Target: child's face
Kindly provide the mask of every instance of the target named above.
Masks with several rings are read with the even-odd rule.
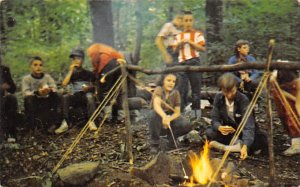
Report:
[[[174,20],[174,24],[178,27],[181,28],[182,27],[182,23],[183,21],[182,22],[183,18],[182,16],[176,16]]]
[[[242,46],[238,48],[239,53],[242,55],[248,55],[250,49],[249,45],[246,44],[242,45]]]
[[[184,15],[183,18],[183,27],[184,31],[191,31],[193,29],[194,19],[193,15]]]
[[[71,58],[72,63],[77,65],[75,66],[77,67],[81,67],[83,62],[83,59],[80,57],[75,56]]]
[[[233,101],[236,95],[237,91],[237,87],[234,87],[230,90],[226,90],[222,89],[222,92],[225,97],[230,101]]]
[[[39,60],[34,60],[31,64],[30,68],[32,73],[36,75],[38,75],[42,73],[43,73],[43,62]]]
[[[176,76],[171,74],[168,75],[164,78],[163,85],[164,90],[169,91],[169,92],[173,90],[175,86],[176,80]]]

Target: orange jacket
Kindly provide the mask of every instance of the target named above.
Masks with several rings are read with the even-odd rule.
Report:
[[[87,54],[91,59],[94,70],[94,72],[98,73],[102,73],[101,72],[103,69],[111,60],[120,58],[124,59],[124,56],[115,49],[107,45],[100,43],[94,43],[96,44],[92,44],[87,50]]]

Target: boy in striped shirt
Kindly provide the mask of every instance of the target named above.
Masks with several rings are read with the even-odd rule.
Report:
[[[174,50],[179,52],[178,60],[180,65],[184,65],[195,66],[200,65],[200,51],[204,52],[206,50],[205,45],[205,40],[202,32],[198,31],[193,27],[194,21],[194,17],[190,11],[185,11],[183,17],[183,32],[182,32],[176,36],[176,44]],[[188,78],[191,86],[192,92],[192,108],[195,112],[195,117],[201,117],[200,105],[200,101],[201,79],[201,74],[197,72],[182,72],[181,80],[179,82],[178,88],[180,92],[181,96],[182,104],[182,108],[187,105],[188,89],[188,85],[186,82]]]

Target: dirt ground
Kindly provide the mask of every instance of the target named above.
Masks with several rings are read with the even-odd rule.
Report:
[[[19,147],[9,148],[2,148],[0,155],[0,177],[1,185],[6,187],[27,187],[42,186],[43,177],[48,176],[51,171],[74,140],[80,131],[80,126],[74,126],[64,134],[58,135],[48,134],[41,131],[37,131],[31,134],[23,128],[19,128],[18,140],[17,141],[20,145]],[[103,166],[94,179],[84,186],[94,187],[99,186],[151,186],[137,178],[130,176],[129,172],[130,166],[126,159],[124,151],[125,129],[124,124],[113,124],[105,123],[101,131],[99,136],[95,138],[93,133],[88,131],[61,167],[76,163],[83,161],[98,161]],[[274,134],[274,149],[276,173],[276,186],[300,186],[300,155],[289,157],[282,156],[282,152],[289,146],[289,138],[281,125],[279,125],[278,119],[275,118]],[[237,154],[231,154],[228,159],[234,162],[246,177],[252,180],[257,179],[268,184],[269,168],[268,156],[264,155],[258,155],[252,156],[244,161],[240,161]],[[133,124],[133,143],[134,167],[139,167],[143,166],[151,160],[154,156],[149,154],[147,120],[143,118],[138,122]],[[198,152],[202,149],[202,145],[188,146],[176,153],[169,153],[168,156],[181,159],[186,156],[187,152],[191,150]],[[265,115],[264,109],[262,108],[257,111],[257,120],[262,129],[267,129],[264,115]],[[52,177],[53,186],[65,186],[59,182],[58,178]],[[222,154],[212,151],[214,157],[222,157]],[[147,116],[147,112],[144,111],[139,114],[143,117]],[[164,186],[169,186],[169,183]]]

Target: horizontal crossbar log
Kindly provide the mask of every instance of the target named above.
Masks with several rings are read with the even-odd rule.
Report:
[[[126,65],[127,69],[129,70],[138,71],[147,74],[159,74],[175,72],[193,71],[194,72],[226,72],[242,70],[251,69],[256,69],[261,70],[266,69],[266,63],[262,62],[255,62],[251,63],[245,63],[230,65],[214,65],[192,66],[187,66],[189,65],[183,66],[179,65],[162,69],[154,69],[156,70],[144,68],[140,66],[132,65]],[[276,69],[289,70],[300,70],[300,62],[272,62],[270,66],[271,71],[272,70]]]

